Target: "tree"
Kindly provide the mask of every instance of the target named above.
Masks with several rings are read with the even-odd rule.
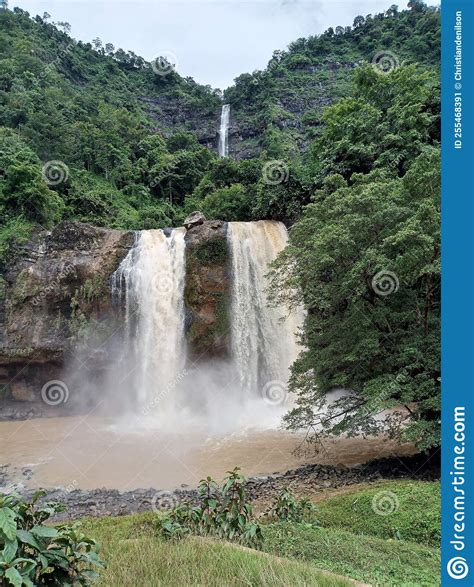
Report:
[[[390,17],[396,16],[398,13],[398,6],[396,5],[391,5],[388,10],[387,8],[386,14],[389,18]]]
[[[55,26],[60,29],[67,34],[69,34],[71,31],[71,27],[70,23],[60,21],[55,23]]]
[[[407,167],[420,152],[425,144],[436,144],[440,139],[439,117],[440,113],[440,95],[438,78],[427,71],[421,71],[415,66],[398,67],[386,75],[380,75],[371,66],[359,67],[354,77],[354,87],[351,98],[345,98],[325,110],[323,118],[325,126],[321,136],[311,148],[313,173],[318,186],[328,174],[338,173],[348,180],[353,173],[366,173],[373,168],[391,167],[399,176],[406,171]]]
[[[293,366],[290,387],[298,395],[297,406],[284,418],[290,429],[308,428],[314,432],[313,441],[321,434],[380,434],[381,424],[375,417],[383,410],[405,406],[397,417],[394,413],[388,423],[390,432],[397,438],[417,443],[420,449],[428,450],[439,445],[440,385],[440,269],[439,264],[440,194],[439,149],[426,146],[403,178],[394,177],[387,169],[353,177],[351,186],[340,176],[330,176],[290,232],[290,243],[275,265],[272,279],[274,296],[280,301],[303,302],[308,309],[303,340],[305,348]],[[342,388],[348,392],[332,402],[330,392]]]
[[[353,28],[355,28],[355,29],[360,27],[364,24],[365,20],[363,16],[359,15],[357,16],[356,16],[353,22]]]
[[[108,55],[112,55],[114,52],[115,48],[113,44],[111,43],[106,43],[105,47],[105,51]]]
[[[232,186],[218,189],[207,196],[203,201],[200,208],[208,219],[218,219],[228,221],[247,221],[252,219],[251,209],[252,205],[252,201],[244,187],[240,184],[233,184]]]
[[[303,206],[310,202],[310,196],[311,192],[298,176],[295,167],[288,170],[288,176],[286,180],[279,183],[269,184],[262,179],[257,183],[255,191],[255,197],[253,198],[252,217],[255,219],[271,219],[281,221],[287,224],[291,224],[297,220],[301,215]]]
[[[426,4],[422,1],[424,0],[410,0],[408,3],[408,8],[409,8],[414,12],[424,12],[426,9]]]
[[[92,40],[92,43],[96,51],[99,51],[102,47],[102,42],[100,38],[97,37]]]
[[[42,166],[40,161],[34,153],[14,132],[7,129],[0,129],[0,168],[2,172],[0,179],[0,210],[3,221],[16,216],[21,216],[31,221],[48,226],[60,219],[64,210],[64,203],[61,197],[54,191],[48,187],[42,174]]]

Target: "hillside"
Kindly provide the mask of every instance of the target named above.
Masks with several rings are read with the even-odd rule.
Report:
[[[163,75],[139,56],[96,40],[94,45],[71,39],[67,22],[55,24],[17,8],[0,12],[0,119],[1,165],[0,201],[3,223],[0,235],[0,260],[6,257],[12,237],[21,240],[29,235],[33,223],[48,227],[62,219],[74,219],[115,228],[154,228],[180,224],[185,215],[206,196],[212,196],[208,210],[227,220],[273,217],[286,221],[294,220],[309,196],[306,173],[292,175],[286,189],[299,195],[291,210],[270,211],[266,205],[250,212],[246,201],[257,198],[262,159],[282,158],[295,163],[321,133],[323,109],[338,98],[351,94],[353,71],[389,46],[397,63],[420,62],[422,67],[436,67],[439,60],[439,12],[413,1],[409,10],[399,12],[394,6],[384,14],[356,18],[353,27],[330,29],[321,35],[295,41],[286,51],[276,51],[265,71],[239,75],[235,84],[224,92],[224,101],[231,103],[230,154],[233,160],[259,158],[243,164],[217,161],[216,150],[222,97],[220,91],[198,84],[191,78],[182,78],[171,68]],[[40,175],[44,162],[60,161],[60,181]],[[233,201],[233,210],[223,210],[220,203],[227,198]],[[54,167],[45,173],[59,173]]]
[[[189,131],[196,135],[200,143],[216,149],[221,92],[198,84],[191,78],[183,78],[172,70],[161,76],[141,57],[96,40],[95,46],[69,38],[67,23],[52,24],[38,16],[33,20],[20,8],[13,12],[2,11],[2,96],[5,110],[15,110],[2,116],[2,124],[16,129],[20,124],[41,158],[71,159],[72,152],[67,149],[71,135],[71,123],[81,120],[100,126],[97,109],[102,103],[134,113],[149,131],[167,134],[178,131]],[[231,154],[239,158],[258,156],[263,148],[270,156],[285,155],[295,156],[317,136],[323,108],[338,98],[348,95],[352,70],[365,61],[371,62],[376,55],[386,55],[398,64],[420,63],[425,66],[439,66],[440,12],[412,1],[410,10],[399,11],[394,5],[384,13],[356,17],[353,27],[331,27],[321,35],[295,40],[286,51],[276,50],[265,70],[241,74],[224,93],[224,100],[232,105]],[[54,129],[36,120],[33,114],[38,112],[55,118]],[[31,76],[36,77],[36,86],[32,86]],[[40,98],[37,93],[46,90]]]
[[[33,20],[27,12],[15,7],[14,11],[1,11],[2,87],[2,124],[16,128],[20,125],[41,157],[63,157],[70,160],[72,153],[66,146],[72,134],[70,125],[78,121],[87,122],[100,127],[98,107],[104,103],[113,108],[124,108],[130,113],[136,115],[147,130],[168,135],[175,130],[190,130],[210,147],[215,146],[215,122],[220,110],[220,92],[198,84],[191,78],[184,79],[170,68],[165,75],[158,75],[143,58],[107,43],[103,46],[96,38],[95,46],[72,39],[68,34],[69,23],[52,23],[37,16]],[[55,132],[45,133],[33,115],[41,113],[46,118],[55,117]]]
[[[355,68],[364,62],[375,62],[386,58],[389,65],[417,63],[425,67],[439,66],[440,54],[440,14],[435,9],[423,7],[420,3],[410,2],[411,10],[398,11],[397,6],[392,6],[384,13],[356,17],[353,27],[332,27],[319,36],[298,39],[290,45],[287,51],[275,51],[265,71],[241,74],[235,81],[235,85],[224,91],[224,99],[231,104],[233,115],[230,146],[232,154],[243,157],[256,156],[263,150],[271,157],[296,157],[318,136],[324,107],[342,97],[350,95],[350,79]]]

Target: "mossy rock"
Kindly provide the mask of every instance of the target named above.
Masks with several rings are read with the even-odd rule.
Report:
[[[192,252],[192,255],[200,265],[206,266],[215,265],[223,265],[227,263],[228,257],[228,251],[227,242],[220,236],[216,236],[208,240],[207,240],[196,246]]]
[[[191,356],[223,357],[229,353],[229,330],[230,318],[229,314],[230,304],[229,253],[226,236],[226,225],[221,222],[213,221],[204,223],[189,230],[187,234],[186,263],[186,282],[184,294],[184,298],[187,314],[186,335]]]

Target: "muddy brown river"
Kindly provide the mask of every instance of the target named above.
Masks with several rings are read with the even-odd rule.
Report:
[[[176,488],[183,484],[195,486],[203,476],[211,475],[219,479],[230,469],[238,465],[246,475],[263,475],[284,471],[309,463],[356,465],[378,457],[414,454],[411,445],[399,446],[386,439],[340,439],[328,442],[320,452],[294,451],[303,445],[304,436],[277,430],[247,430],[237,433],[209,437],[197,431],[181,431],[171,434],[152,427],[133,430],[133,422],[125,423],[91,416],[35,419],[22,421],[0,422],[0,465],[8,465],[9,482],[20,483],[26,487],[66,487],[82,489],[113,488],[124,491],[144,487]]]

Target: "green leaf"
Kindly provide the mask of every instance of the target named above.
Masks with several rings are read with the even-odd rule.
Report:
[[[36,526],[31,529],[31,533],[35,535],[35,536],[42,537],[53,538],[57,536],[59,531],[55,528],[39,525],[40,526]]]
[[[2,552],[3,552],[3,555],[4,559],[7,563],[11,563],[15,556],[18,548],[18,543],[16,539],[11,541],[10,540],[6,542]]]
[[[15,512],[11,509],[7,507],[0,508],[0,529],[3,533],[7,539],[11,541],[15,539],[17,526],[15,520],[16,516]]]
[[[10,565],[17,568],[21,565],[21,572],[24,582],[32,573],[37,565],[35,560],[23,558],[19,558],[14,560]]]
[[[8,579],[9,583],[15,587],[21,587],[23,582],[22,576],[20,574],[16,568],[10,567],[5,573],[5,578]]]
[[[18,530],[16,534],[18,538],[22,543],[27,544],[32,547],[39,551],[43,551],[43,546],[29,531],[23,530]]]

